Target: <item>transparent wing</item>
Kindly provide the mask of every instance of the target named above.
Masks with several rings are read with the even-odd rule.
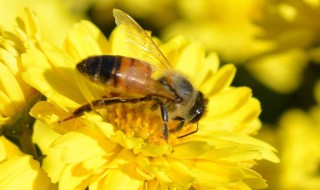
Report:
[[[162,69],[171,70],[172,68],[168,61],[160,50],[147,33],[143,30],[141,26],[126,13],[118,9],[114,9],[113,14],[115,18],[116,25],[125,25],[127,30],[126,35],[126,43],[128,47],[129,51],[131,51],[133,57],[141,60],[146,62],[151,65],[157,69]]]

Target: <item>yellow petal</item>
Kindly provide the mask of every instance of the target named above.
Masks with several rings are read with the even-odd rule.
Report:
[[[3,136],[1,136],[0,139],[0,162],[6,159],[9,159],[13,157],[18,156],[23,154],[18,147],[6,138]]]
[[[214,147],[203,141],[190,141],[185,143],[184,143],[174,146],[174,150],[172,154],[170,156],[175,158],[184,159],[189,159],[196,158],[205,153],[209,151],[213,151],[211,150],[215,148]]]
[[[204,83],[215,73],[216,73],[219,68],[220,63],[218,55],[215,53],[210,53],[205,59],[203,63],[197,63],[197,72],[192,74],[191,76],[193,77],[192,81],[195,85],[197,87],[201,86]]]
[[[59,182],[59,190],[79,189],[84,189],[89,185],[90,179],[90,172],[89,172],[83,168],[82,167],[81,165],[66,165],[61,175]]]
[[[17,58],[15,54],[16,54],[16,52],[13,54],[7,50],[0,48],[0,57],[1,59],[12,73],[16,76],[19,72],[21,69],[19,66]],[[9,47],[7,48],[12,48],[15,50],[11,50],[12,51],[16,50],[13,47],[12,47],[12,44],[10,44],[11,46]]]
[[[175,185],[177,188],[186,189],[189,187],[190,187],[191,183],[194,182],[196,177],[195,176],[193,172],[182,162],[178,159],[176,159],[168,158],[168,162],[170,165],[170,169],[166,171],[167,174],[171,181],[175,183]],[[179,185],[176,185],[177,184]]]
[[[101,189],[119,190],[136,189],[140,189],[141,186],[142,188],[143,181],[139,180],[141,179],[137,179],[133,176],[130,176],[130,171],[133,169],[131,168],[127,168],[127,170],[123,170],[111,169],[108,174],[105,178],[102,185],[101,184]]]
[[[202,130],[216,130],[233,131],[245,134],[255,134],[258,129],[260,128],[261,124],[258,118],[261,111],[260,102],[255,99],[251,97],[251,89],[244,87],[238,87],[240,88],[233,89],[223,92],[209,99],[208,112],[200,122],[202,126],[203,124]]]
[[[25,96],[17,80],[11,72],[5,65],[0,62],[0,82],[2,85],[0,86],[0,90],[6,93],[12,102],[14,102],[15,103],[11,105],[14,106],[18,109],[22,109],[20,107],[21,104],[25,104],[26,102]]]
[[[35,48],[31,48],[26,55],[22,57],[23,62],[27,65],[27,71],[23,75],[24,80],[29,84],[35,88],[48,98],[51,98],[52,102],[56,103],[58,105],[69,108],[71,107],[73,109],[79,106],[78,102],[85,102],[84,98],[78,88],[76,87],[73,76],[75,75],[75,71],[72,69],[64,67],[58,67],[53,70],[50,63],[42,52]],[[51,53],[51,56],[54,56],[56,61],[63,60],[68,63],[68,60],[63,59],[63,54],[61,50],[59,52],[55,52],[55,55]],[[47,46],[42,46],[48,54],[55,50],[50,50]],[[66,64],[65,62],[60,64]]]
[[[110,48],[109,44],[101,31],[94,25],[91,22],[83,20],[80,23],[75,25],[72,30],[70,30],[66,39],[64,43],[65,44],[65,48],[70,55],[78,61],[80,61],[85,58],[89,56],[96,55],[106,54],[110,52]]]
[[[232,113],[236,111],[244,105],[245,105],[247,101],[251,98],[251,93],[252,95],[251,89],[250,89],[246,87],[238,87],[240,88],[231,89],[229,90],[218,94],[209,99],[208,112],[208,117],[212,118],[217,119],[226,115],[232,114]]]
[[[144,143],[142,139],[138,138],[130,137],[126,135],[121,131],[116,131],[115,134],[114,138],[113,136],[112,139],[113,141],[118,143],[122,146],[128,149],[133,149],[133,148],[137,149],[137,151],[143,147],[144,145]]]
[[[1,172],[0,177],[0,189],[47,189],[51,184],[50,180],[44,172],[40,168],[40,164],[36,161],[31,158],[31,156],[16,156],[0,164],[0,168]]]
[[[293,49],[283,53],[273,54],[268,56],[264,56],[264,57],[252,63],[245,65],[251,72],[255,77],[261,81],[270,88],[278,92],[283,93],[287,93],[292,91],[298,87],[301,82],[304,69],[307,65],[307,55],[300,49]]]
[[[57,183],[59,180],[62,172],[65,166],[65,164],[62,160],[61,158],[63,154],[63,149],[49,149],[47,152],[46,156],[43,161],[42,166],[43,170],[47,172],[49,176],[53,183]]]
[[[124,38],[125,38],[126,32],[127,31],[123,30],[123,27],[119,26],[120,27],[116,27],[112,32],[109,39],[110,41],[111,53],[115,55],[122,55],[124,56],[135,57],[131,55],[130,50],[128,50],[128,48]],[[132,51],[134,51],[133,49]]]
[[[183,73],[187,75],[185,76],[190,76],[193,80],[198,78],[194,75],[196,74],[195,71],[197,71],[198,66],[203,64],[205,55],[205,52],[201,45],[198,43],[192,43],[185,47],[180,53],[181,53],[179,58],[174,68]]]
[[[248,169],[243,169],[245,173],[244,176],[245,178],[243,179],[244,183],[250,187],[250,188],[255,189],[263,189],[268,187],[266,180],[262,179],[262,176],[256,172],[252,170]]]
[[[227,140],[233,142],[241,144],[249,144],[254,147],[253,148],[254,150],[258,150],[260,153],[262,155],[257,158],[255,159],[264,159],[277,163],[279,162],[279,158],[276,156],[274,152],[276,151],[275,148],[268,144],[264,142],[249,136],[243,135],[223,135],[219,136],[220,139]]]
[[[58,138],[60,135],[53,130],[47,125],[39,120],[36,120],[34,125],[33,126],[33,133],[32,138],[33,142],[37,144],[39,147],[43,155],[46,155],[50,146],[54,140]]]
[[[36,118],[49,125],[50,125],[68,116],[66,112],[58,108],[51,103],[49,102],[43,101],[41,101],[34,105],[30,111],[30,115]]]
[[[12,106],[12,102],[8,96],[4,92],[0,91],[0,115],[1,119],[0,123],[1,125],[6,123],[12,118],[9,118],[15,115],[17,111],[13,105]]]
[[[62,136],[53,143],[52,146],[54,148],[63,148],[64,150],[62,160],[66,163],[78,163],[86,160],[96,156],[97,157],[112,153],[116,147],[116,144],[111,142],[106,139],[104,135],[98,134],[98,130],[94,130],[89,127],[85,127],[78,130],[80,132],[70,132]],[[98,142],[99,143],[104,146],[99,146]],[[83,132],[80,131],[83,130]]]
[[[36,20],[35,15],[30,9],[26,8],[25,7],[25,12],[24,10],[25,16],[24,14],[25,18],[23,19],[19,18],[18,16],[17,21],[19,28],[23,29],[24,32],[33,38],[37,38],[40,36],[37,36],[39,32],[38,30],[39,28],[37,21],[37,18]]]
[[[206,80],[205,81],[199,88],[207,97],[211,97],[210,96],[215,94],[224,89],[228,88],[233,80],[233,79],[235,75],[236,69],[234,65],[228,64],[230,65],[226,65],[220,68],[218,72],[216,73],[211,77]]]
[[[239,182],[243,179],[243,172],[239,167],[235,166],[230,166],[221,164],[217,164],[212,162],[207,161],[199,160],[195,162],[190,160],[187,160],[183,162],[189,166],[189,170],[193,173],[196,178],[196,181],[202,186],[209,188],[209,187],[226,186]]]
[[[134,149],[134,153],[137,153],[141,151],[141,153],[147,156],[155,157],[164,155],[165,153],[170,152],[172,148],[170,144],[161,144],[163,145],[151,144],[147,143],[140,149]]]

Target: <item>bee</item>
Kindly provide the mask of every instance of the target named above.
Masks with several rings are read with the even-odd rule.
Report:
[[[125,42],[129,50],[134,50],[135,57],[129,57],[118,55],[105,55],[91,56],[83,60],[76,65],[76,69],[83,75],[94,83],[99,83],[105,87],[114,89],[121,94],[117,97],[105,97],[91,102],[76,109],[70,117],[64,119],[64,121],[72,118],[82,116],[84,112],[88,112],[112,105],[117,104],[135,103],[152,101],[160,108],[161,116],[163,122],[162,127],[163,138],[168,141],[168,122],[174,120],[179,122],[177,126],[169,132],[176,132],[189,123],[197,123],[204,114],[207,103],[203,93],[194,88],[187,78],[175,71],[163,54],[151,38],[141,26],[126,13],[114,8],[113,13],[117,25],[126,27]],[[198,131],[198,123],[196,131],[194,131],[179,137],[180,138],[193,134]],[[156,71],[158,73],[155,77]]]

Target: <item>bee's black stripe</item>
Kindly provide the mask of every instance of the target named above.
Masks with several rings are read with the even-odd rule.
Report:
[[[112,71],[116,64],[117,57],[113,56],[107,56],[105,55],[100,57],[99,66],[100,66],[99,75],[100,82],[105,83],[107,83],[110,79],[112,76]]]
[[[122,58],[118,56],[116,58],[115,56],[114,66],[115,72],[114,72],[116,76],[114,78],[114,87],[117,87],[118,81],[117,75],[118,75],[120,68],[121,64],[121,60]]]
[[[117,61],[117,56],[101,55],[103,56],[93,56],[85,59],[76,65],[77,68],[82,74],[86,76],[91,80],[96,82],[107,83],[110,79],[112,76],[112,71],[115,66]]]

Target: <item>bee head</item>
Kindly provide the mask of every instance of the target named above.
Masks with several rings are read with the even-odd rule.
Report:
[[[195,123],[199,121],[205,112],[206,110],[206,106],[208,101],[205,98],[202,92],[196,90],[192,85],[186,78],[182,77],[176,77],[173,81],[173,85],[176,93],[179,98],[181,99],[180,102],[177,102],[185,105],[187,109],[185,110],[186,118],[190,123]]]
[[[208,100],[204,98],[204,96],[202,92],[198,91],[198,93],[195,100],[194,104],[189,111],[188,116],[189,114],[190,119],[189,120],[190,123],[195,123],[199,121],[205,112],[206,110],[206,106],[208,102]]]

